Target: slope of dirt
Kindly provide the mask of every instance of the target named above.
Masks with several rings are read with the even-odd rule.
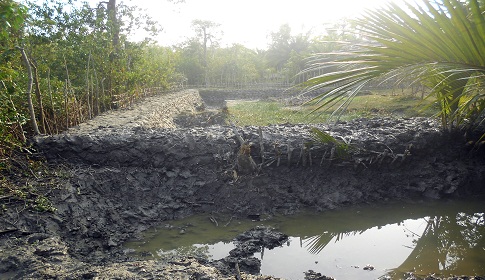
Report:
[[[221,125],[205,127],[174,128],[173,116],[183,111],[196,112],[203,107],[198,92],[190,90],[176,94],[153,97],[137,105],[133,110],[117,111],[100,117],[60,135],[36,138],[36,145],[51,163],[69,166],[69,178],[50,194],[57,211],[53,213],[41,213],[11,209],[2,214],[0,248],[0,273],[14,279],[58,278],[63,279],[126,279],[130,278],[195,279],[223,279],[230,277],[201,260],[192,259],[164,264],[151,261],[132,261],[123,250],[122,243],[149,228],[167,220],[182,218],[196,213],[229,214],[241,219],[253,215],[292,214],[306,208],[322,211],[359,203],[381,203],[387,200],[420,200],[483,193],[485,166],[482,158],[471,157],[463,147],[463,136],[442,134],[434,121],[427,119],[362,119],[333,126],[321,125],[317,127],[352,147],[339,154],[334,142],[312,143],[309,125],[281,125],[237,128]],[[247,279],[272,279],[257,276],[243,275]]]
[[[192,114],[204,110],[204,103],[200,96],[196,90],[185,90],[180,92],[165,93],[154,96],[148,97],[132,106],[131,108],[118,110],[108,111],[95,118],[70,129],[66,134],[89,135],[95,132],[99,133],[109,133],[135,129],[140,127],[149,128],[175,128],[176,126],[173,121],[174,117],[181,113]]]

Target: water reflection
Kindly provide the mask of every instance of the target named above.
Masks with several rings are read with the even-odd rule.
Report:
[[[304,271],[311,269],[341,279],[375,279],[385,276],[396,278],[403,278],[404,273],[412,271],[417,275],[427,275],[434,273],[446,276],[450,274],[485,275],[485,205],[480,201],[439,201],[420,204],[398,204],[376,207],[360,207],[322,213],[308,213],[287,217],[275,217],[265,222],[233,221],[228,227],[215,227],[206,216],[194,217],[181,221],[175,221],[171,230],[159,230],[143,243],[132,243],[131,247],[139,250],[152,252],[156,255],[165,257],[169,254],[188,255],[192,254],[217,259],[225,257],[233,247],[231,240],[239,233],[260,224],[272,226],[291,236],[288,246],[265,251],[262,263],[262,273],[290,279],[301,279]],[[362,268],[367,264],[371,264],[377,269],[365,272]],[[184,234],[179,234],[181,226],[185,228]]]
[[[425,227],[422,232],[414,232],[408,228],[404,229],[406,236],[412,238],[411,254],[396,268],[388,269],[387,275],[401,277],[407,272],[413,272],[417,275],[424,276],[433,273],[438,273],[445,276],[466,274],[471,275],[485,275],[485,214],[481,212],[474,213],[473,211],[484,211],[479,202],[479,209],[471,209],[471,213],[460,212],[453,215],[431,216],[415,219],[424,221]],[[355,225],[355,228],[342,231],[340,227],[327,227],[322,233],[301,239],[300,244],[312,254],[319,254],[326,248],[329,243],[336,243],[346,238],[351,238],[364,233],[376,225],[372,223],[362,229],[360,225]],[[433,211],[446,211],[443,209],[427,209]],[[400,220],[396,225],[403,225],[404,220]]]
[[[333,240],[337,242],[345,237],[354,236],[358,234],[362,234],[365,230],[363,231],[357,231],[342,233],[330,233],[327,231],[319,235],[313,236],[304,240],[306,242],[301,242],[308,244],[304,247],[307,247],[309,252],[313,254],[319,254],[326,246],[329,242]]]
[[[427,225],[423,233],[419,238],[415,239],[415,246],[412,252],[404,262],[397,268],[393,270],[393,274],[399,275],[406,271],[415,271],[421,274],[436,272],[445,275],[456,274],[485,275],[485,262],[484,258],[485,250],[485,222],[484,213],[475,213],[469,214],[463,213],[459,213],[454,216],[433,216],[427,218]],[[481,263],[482,265],[476,266]]]

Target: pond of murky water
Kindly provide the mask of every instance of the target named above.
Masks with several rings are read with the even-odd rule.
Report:
[[[234,248],[231,240],[240,233],[259,225],[271,226],[291,237],[285,246],[264,251],[255,255],[262,260],[261,273],[287,279],[304,279],[304,271],[312,270],[337,279],[383,279],[402,278],[406,272],[413,272],[417,275],[427,275],[434,273],[445,276],[454,275],[485,275],[485,204],[482,199],[472,200],[432,201],[411,204],[397,203],[378,206],[362,206],[319,213],[306,212],[290,216],[275,216],[262,221],[238,220],[234,218],[211,215],[200,215],[168,223],[164,226],[147,232],[144,240],[126,243],[126,247],[132,249],[137,253],[163,259],[176,255],[195,255],[213,259],[220,259],[227,256],[229,251]],[[375,269],[367,270],[370,266]]]

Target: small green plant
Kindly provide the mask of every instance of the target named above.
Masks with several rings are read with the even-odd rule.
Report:
[[[334,137],[327,133],[317,128],[313,127],[312,127],[310,131],[312,137],[314,141],[314,143],[319,144],[327,145],[331,146],[334,151],[334,156],[337,158],[344,159],[349,157],[351,148],[350,144],[336,139]]]
[[[40,195],[42,196],[38,196],[35,201],[34,209],[40,212],[54,212],[58,210],[52,205],[52,204],[49,199],[44,196]]]
[[[27,192],[23,191],[25,190],[18,189],[14,189],[12,192],[13,196],[19,199],[23,200],[27,198]]]

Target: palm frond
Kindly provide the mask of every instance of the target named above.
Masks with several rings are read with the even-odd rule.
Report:
[[[393,2],[381,9],[369,11],[355,22],[359,32],[363,35],[362,41],[359,45],[342,44],[343,52],[318,54],[309,59],[309,64],[306,73],[319,73],[305,83],[305,91],[323,91],[309,103],[321,105],[316,110],[321,110],[342,102],[341,108],[345,108],[355,95],[369,82],[393,80],[397,83],[409,80],[413,83],[426,83],[432,90],[432,94],[440,102],[443,124],[447,126],[456,126],[464,123],[464,116],[471,116],[466,111],[471,109],[472,105],[482,100],[485,82],[485,4],[478,0],[439,0],[423,1],[416,5],[407,4],[403,7]],[[482,122],[483,118],[476,121]]]

